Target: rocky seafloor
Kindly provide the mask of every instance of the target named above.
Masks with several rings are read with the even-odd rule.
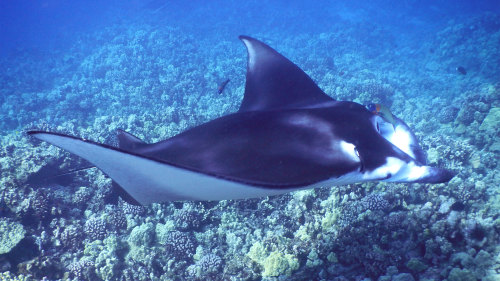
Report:
[[[436,185],[369,183],[301,191],[270,198],[213,202],[177,202],[138,207],[114,199],[110,180],[97,169],[82,170],[63,186],[58,184],[34,186],[25,182],[39,171],[65,171],[79,164],[79,160],[53,146],[28,138],[23,131],[35,128],[68,133],[101,142],[112,143],[115,129],[124,129],[151,143],[174,135],[186,129],[237,110],[243,96],[246,55],[243,45],[233,37],[215,40],[191,37],[178,28],[148,24],[116,25],[83,38],[68,52],[48,54],[19,53],[0,65],[0,139],[0,280],[435,280],[500,280],[500,137],[500,17],[491,13],[462,22],[451,22],[430,40],[412,44],[404,42],[383,27],[345,23],[327,32],[286,37],[279,33],[253,34],[284,54],[307,72],[328,95],[340,100],[352,100],[360,103],[381,102],[413,128],[432,165],[448,168],[458,173],[449,183]],[[226,79],[232,79],[224,92],[217,95],[217,85]],[[467,68],[467,75],[456,72],[458,65]]]

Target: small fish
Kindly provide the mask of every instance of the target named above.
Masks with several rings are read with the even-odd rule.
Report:
[[[229,83],[230,79],[228,79],[226,80],[219,85],[218,90],[218,94],[221,94],[224,90],[227,84]]]
[[[385,120],[393,125],[394,130],[396,126],[396,120],[390,110],[390,109],[385,106],[381,104],[376,104],[374,103],[367,106],[368,110],[369,110],[373,113],[380,116]]]
[[[466,69],[462,66],[458,66],[456,69],[460,74],[464,75],[468,74],[467,73]]]

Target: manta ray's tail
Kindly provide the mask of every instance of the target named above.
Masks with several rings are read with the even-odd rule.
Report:
[[[73,178],[76,173],[90,169],[96,167],[85,161],[76,165],[69,169],[63,170],[60,167],[61,161],[57,161],[54,163],[50,163],[40,168],[40,170],[29,175],[25,183],[33,187],[37,188],[54,185],[58,185],[65,186],[71,183]]]

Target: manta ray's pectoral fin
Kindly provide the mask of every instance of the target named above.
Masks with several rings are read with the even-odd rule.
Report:
[[[118,147],[125,150],[129,151],[133,151],[146,145],[148,145],[146,143],[137,137],[133,135],[132,134],[120,129],[117,130]]]
[[[316,107],[326,103],[332,103],[334,100],[323,92],[309,76],[296,65],[279,53],[264,43],[248,36],[240,36],[248,51],[248,59],[246,79],[245,92],[243,100],[239,112],[276,109]]]
[[[114,204],[118,204],[118,198],[120,198],[127,203],[131,205],[137,206],[141,206],[143,205],[139,202],[133,197],[122,187],[117,183],[114,181],[112,181],[112,188],[113,192],[111,197],[112,199],[110,203]]]
[[[129,200],[124,196],[126,202],[146,205],[152,203],[183,200],[202,200],[206,201],[215,200],[253,198],[284,193],[297,189],[293,187],[270,188],[260,187],[242,182],[229,180],[214,174],[209,174],[179,166],[174,163],[170,163],[110,146],[62,134],[39,131],[29,131],[28,134],[66,150],[87,160],[106,174],[124,190],[133,200]]]

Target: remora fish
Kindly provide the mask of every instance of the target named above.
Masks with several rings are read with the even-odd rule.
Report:
[[[77,137],[42,131],[29,131],[30,135],[64,149],[87,160],[105,173],[128,194],[128,202],[144,204],[180,200],[216,200],[250,198],[280,194],[300,189],[339,185],[368,181],[440,183],[449,181],[454,175],[449,171],[425,165],[426,160],[415,137],[403,121],[397,134],[392,130],[381,131],[378,123],[387,123],[379,116],[373,114],[362,105],[347,101],[337,101],[328,96],[297,66],[266,44],[247,36],[240,36],[248,51],[248,63],[244,98],[238,111],[203,124],[158,143],[148,144],[123,131],[118,131],[119,147],[113,147]]]

